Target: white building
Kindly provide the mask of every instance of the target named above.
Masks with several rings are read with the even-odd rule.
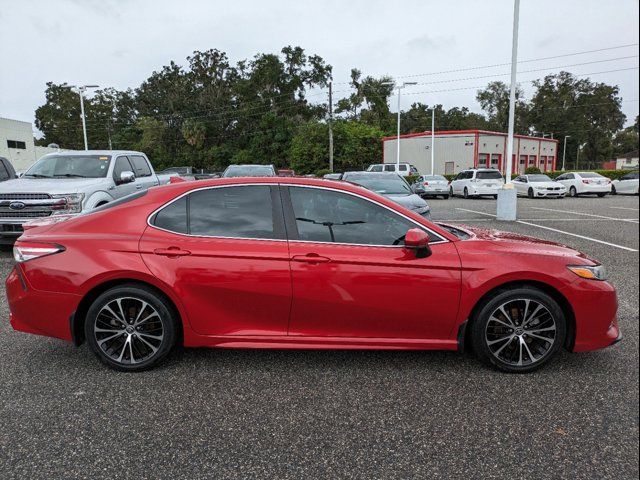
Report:
[[[619,170],[634,169],[638,168],[639,164],[639,150],[634,150],[636,151],[629,152],[616,158],[616,163],[615,168]]]
[[[507,133],[476,130],[461,130],[459,131],[440,131],[435,134],[434,174],[455,174],[465,169],[486,167],[498,169],[506,173],[506,153]],[[513,173],[524,173],[526,168],[535,166],[544,171],[556,170],[558,147],[558,140],[545,138],[517,135],[514,138]],[[400,143],[400,162],[413,164],[421,174],[431,174],[431,131],[401,135]],[[392,163],[396,162],[397,136],[383,138],[383,163]]]
[[[10,160],[16,171],[26,170],[41,157],[46,154],[57,151],[57,149],[39,146],[35,146],[33,129],[31,123],[17,120],[8,119],[0,117],[0,156],[4,157]]]

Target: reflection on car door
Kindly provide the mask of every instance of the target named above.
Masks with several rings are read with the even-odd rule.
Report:
[[[286,335],[291,303],[291,283],[288,251],[278,188],[265,185],[216,187],[197,190],[176,200],[153,215],[140,243],[143,260],[155,276],[172,287],[184,305],[191,326],[196,333],[208,335]]]
[[[355,195],[318,188],[296,187],[282,188],[289,238],[293,295],[289,334],[310,336],[426,339],[444,340],[449,337],[457,315],[461,276],[459,255],[453,243],[433,234],[432,256],[420,259],[402,248],[404,234],[417,224],[385,207]]]

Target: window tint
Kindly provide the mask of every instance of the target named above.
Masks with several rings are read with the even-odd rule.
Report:
[[[502,174],[498,171],[479,171],[476,175],[476,179],[490,180],[503,179]]]
[[[246,238],[268,239],[281,238],[275,233],[273,210],[270,187],[262,185],[246,186],[215,188],[193,192],[189,197],[189,233],[195,235]]]
[[[575,175],[571,173],[572,174],[567,174],[565,180],[571,180],[575,179]]]
[[[407,171],[408,167],[407,165],[401,165],[403,164],[399,165],[399,170],[402,171]]]
[[[372,173],[373,172],[382,172],[383,167],[381,166],[383,165],[376,165],[371,168]]]
[[[384,208],[360,197],[338,192],[311,188],[289,187],[290,195],[296,221],[299,239],[304,241],[333,242],[351,244],[392,246],[402,244],[406,231],[419,226]]]
[[[167,230],[178,233],[188,233],[187,216],[187,197],[185,196],[165,207],[156,214],[153,224],[158,227]]]
[[[122,156],[117,158],[115,163],[113,176],[116,181],[120,181],[121,175],[124,171],[129,171],[133,172],[134,171],[127,157]]]
[[[395,165],[385,165],[384,167],[384,171],[389,172],[395,172]]]
[[[144,177],[151,176],[151,171],[147,161],[141,156],[133,155],[129,157],[131,161],[135,170],[134,171],[136,177]]]
[[[10,178],[10,176],[5,166],[4,162],[0,160],[0,180],[6,180]]]
[[[597,173],[586,172],[580,173],[580,175],[583,178],[606,178],[601,175]]]

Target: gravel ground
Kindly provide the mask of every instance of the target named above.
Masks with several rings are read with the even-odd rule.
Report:
[[[84,346],[78,349],[61,341],[14,332],[9,326],[6,300],[3,293],[0,308],[0,478],[286,478],[638,478],[638,197],[615,197],[603,199],[519,200],[519,217],[534,225],[495,222],[494,200],[430,200],[435,217],[516,232],[567,243],[604,262],[620,295],[620,322],[625,338],[621,344],[603,351],[574,355],[565,353],[549,367],[531,375],[504,375],[481,366],[473,357],[441,352],[247,351],[193,349],[177,351],[160,369],[138,374],[124,374],[105,369]],[[13,263],[9,253],[0,254],[0,272],[6,277]],[[591,238],[586,239],[533,226],[540,225]]]

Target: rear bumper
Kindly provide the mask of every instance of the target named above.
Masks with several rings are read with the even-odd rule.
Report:
[[[591,194],[606,193],[610,193],[612,189],[610,184],[606,185],[583,185],[579,192],[581,194]]]
[[[444,187],[433,187],[425,188],[425,191],[423,195],[429,196],[444,195],[449,195],[450,191],[448,187],[446,186],[442,186]]]
[[[469,189],[469,194],[475,196],[490,196],[497,195],[501,187],[499,186],[494,187],[474,186],[470,186]]]
[[[72,337],[69,320],[80,301],[81,297],[73,294],[46,292],[34,290],[28,283],[17,264],[12,270],[6,280],[6,291],[10,312],[10,322],[14,330],[29,333],[58,338],[72,342]],[[45,310],[42,305],[48,306]]]

